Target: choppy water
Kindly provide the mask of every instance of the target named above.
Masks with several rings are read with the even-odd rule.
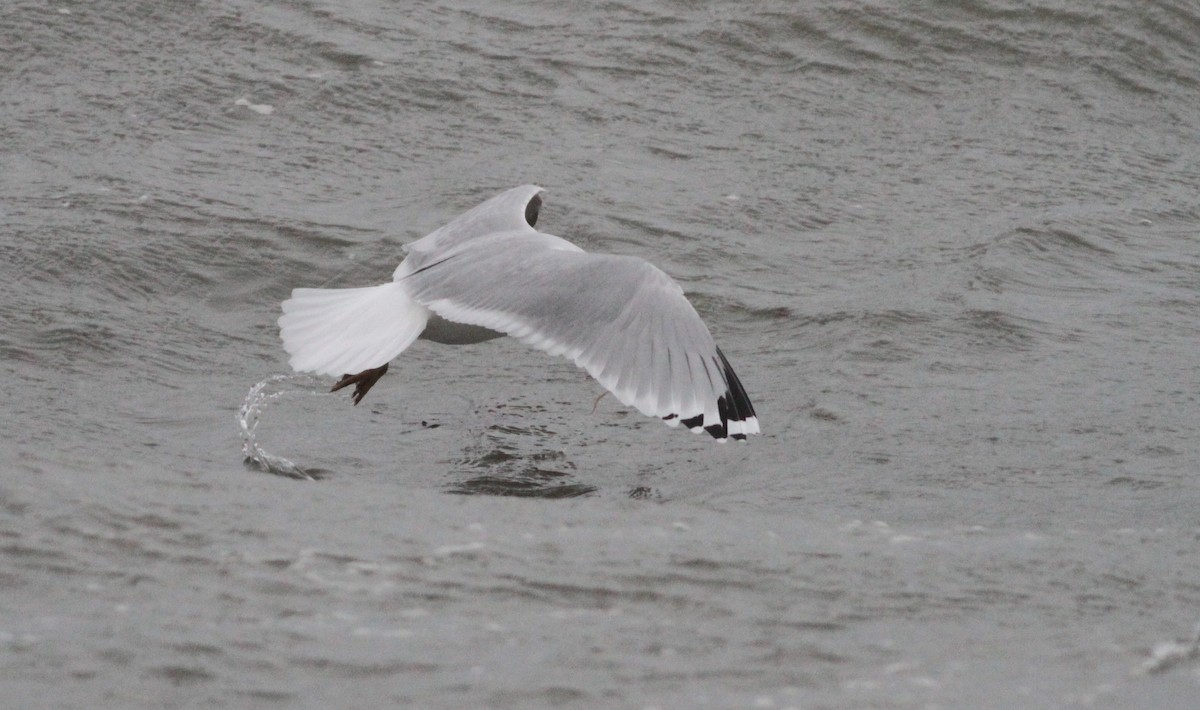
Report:
[[[1194,440],[1200,409],[1200,16],[1195,2],[650,2],[629,3],[15,2],[0,8],[0,352],[5,392],[0,405],[0,697],[5,707],[1109,707],[1193,708],[1200,694],[1200,454]],[[746,445],[716,445],[621,408],[572,366],[500,341],[457,350],[419,342],[357,409],[316,380],[288,376],[274,327],[278,304],[295,285],[365,285],[388,279],[401,247],[496,191],[529,181],[549,188],[539,226],[594,250],[643,255],[682,282],[753,396],[765,434]],[[284,458],[316,481],[263,473]]]

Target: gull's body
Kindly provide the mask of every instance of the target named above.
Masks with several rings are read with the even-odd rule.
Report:
[[[693,431],[707,430],[716,439],[743,439],[759,430],[753,407],[733,370],[677,284],[656,267],[637,257],[591,254],[558,237],[535,230],[542,189],[529,185],[505,191],[410,245],[390,284],[354,289],[294,289],[278,322],[293,369],[343,377],[335,388],[356,384],[355,404],[384,372],[388,363],[419,337],[447,344],[468,344],[508,335],[541,350],[573,360],[622,402],[674,426],[681,421]]]

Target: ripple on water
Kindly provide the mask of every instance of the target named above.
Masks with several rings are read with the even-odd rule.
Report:
[[[579,482],[575,477],[575,465],[559,447],[562,443],[554,430],[543,424],[528,424],[520,421],[528,411],[541,422],[550,416],[545,407],[501,404],[491,410],[505,409],[506,423],[489,425],[464,452],[464,456],[457,460],[454,475],[457,480],[447,485],[446,492],[468,495],[480,494],[521,497],[566,498],[590,495],[599,489],[595,486]]]

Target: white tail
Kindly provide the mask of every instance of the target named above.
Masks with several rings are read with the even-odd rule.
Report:
[[[407,348],[424,330],[431,311],[409,297],[401,283],[391,282],[375,287],[343,289],[322,289],[300,288],[293,290],[291,298],[282,304],[283,314],[278,321],[285,350],[291,355],[289,363],[295,370],[337,376],[356,373],[385,364]]]

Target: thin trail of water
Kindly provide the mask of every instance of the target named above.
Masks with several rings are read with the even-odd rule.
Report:
[[[288,459],[268,452],[259,445],[256,432],[262,413],[268,404],[285,396],[300,395],[320,395],[325,393],[311,391],[316,379],[308,375],[286,374],[277,374],[257,383],[249,390],[237,415],[243,445],[244,463],[248,467],[270,473],[302,480],[317,480],[317,476]],[[284,389],[291,384],[294,389]]]

